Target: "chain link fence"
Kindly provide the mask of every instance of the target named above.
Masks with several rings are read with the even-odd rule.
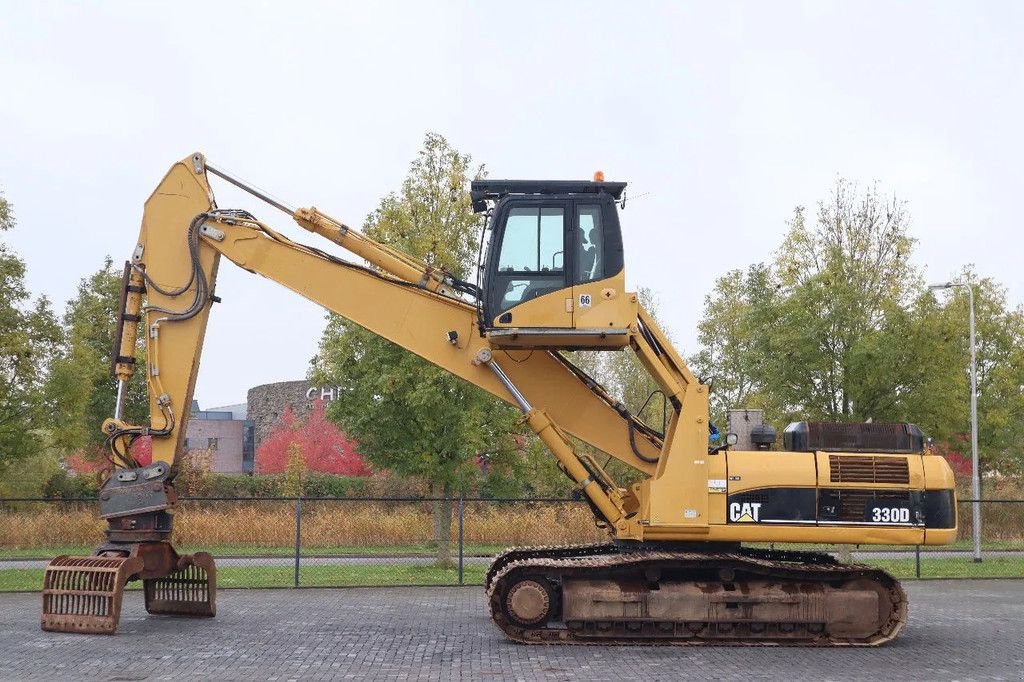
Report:
[[[220,588],[311,587],[480,584],[492,558],[507,547],[601,542],[607,539],[584,502],[564,499],[280,498],[183,498],[176,509],[174,541],[180,553],[207,551],[216,556]],[[772,545],[776,548],[830,551],[847,560],[879,566],[901,579],[938,578],[1024,577],[1024,500],[987,500],[979,502],[982,519],[981,561],[974,561],[971,522],[973,500],[959,500],[959,537],[954,544],[940,547],[886,546]],[[61,554],[88,555],[99,541],[106,524],[99,518],[96,500],[0,499],[0,591],[40,590],[45,563]]]

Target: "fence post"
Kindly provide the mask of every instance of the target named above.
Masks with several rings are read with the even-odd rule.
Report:
[[[458,567],[459,585],[464,585],[464,497],[461,491],[458,503]]]
[[[915,558],[916,572],[916,576],[919,580],[921,577],[921,550],[920,545],[915,545]]]
[[[302,501],[301,497],[295,498],[295,544],[294,567],[294,587],[300,587],[300,567],[301,545],[301,523]]]

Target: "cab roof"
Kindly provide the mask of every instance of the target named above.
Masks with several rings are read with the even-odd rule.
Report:
[[[627,184],[626,182],[555,180],[486,180],[472,180],[471,187],[471,197],[474,202],[488,199],[495,200],[510,194],[525,195],[533,194],[552,195],[585,194],[608,194],[614,199],[619,200]]]

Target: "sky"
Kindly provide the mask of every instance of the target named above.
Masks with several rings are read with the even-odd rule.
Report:
[[[609,180],[627,180],[633,198],[622,213],[628,286],[653,288],[660,302],[660,316],[685,354],[693,352],[704,298],[725,272],[768,259],[779,245],[795,205],[815,207],[841,175],[907,200],[917,246],[913,259],[929,280],[946,281],[968,264],[1006,286],[1011,304],[1024,303],[1020,201],[1024,184],[1024,4],[1009,2],[730,2],[390,3],[300,2],[0,2],[0,188],[15,207],[19,227],[1,237],[28,263],[27,285],[62,309],[82,278],[99,269],[106,255],[123,262],[134,246],[144,201],[172,163],[195,152],[296,206],[314,206],[357,226],[385,194],[398,188],[427,131],[436,131],[487,168],[492,178],[587,179],[600,168]],[[243,402],[250,386],[304,377],[326,320],[324,311],[279,286],[224,263],[216,287],[222,302],[211,315],[196,394],[203,407]],[[220,207],[245,208],[293,237],[316,241],[286,217],[212,178]]]

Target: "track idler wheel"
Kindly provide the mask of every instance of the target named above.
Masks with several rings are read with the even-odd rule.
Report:
[[[93,634],[112,634],[116,631],[119,621],[125,585],[129,578],[142,570],[144,563],[140,557],[108,556],[80,557],[60,556],[50,562],[45,571],[44,578],[41,626],[44,631]]]
[[[153,614],[212,617],[216,615],[216,569],[213,557],[204,551],[191,555],[180,556],[177,570],[165,576],[143,580],[146,611]]]
[[[520,580],[509,588],[504,601],[504,606],[507,614],[514,621],[524,626],[543,624],[552,618],[557,605],[557,597],[547,580],[540,577],[529,577]]]

